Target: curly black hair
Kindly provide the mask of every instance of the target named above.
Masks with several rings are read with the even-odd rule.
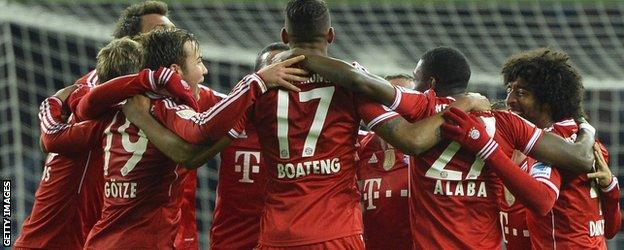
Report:
[[[570,63],[570,58],[566,53],[559,51],[555,51],[548,48],[541,48],[535,50],[523,52],[512,56],[506,61],[502,69],[502,73],[505,86],[519,79],[523,81],[527,89],[533,93],[539,103],[549,105],[551,112],[551,117],[554,121],[558,121],[568,118],[579,118],[584,116],[583,105],[583,99],[584,89],[581,77],[577,70]]]
[[[152,14],[157,14],[161,15],[166,16],[168,12],[168,7],[166,3],[158,1],[145,1],[130,6],[125,9],[117,21],[113,34],[114,38],[119,38],[123,37],[128,36],[132,37],[138,35],[141,31],[141,16]]]

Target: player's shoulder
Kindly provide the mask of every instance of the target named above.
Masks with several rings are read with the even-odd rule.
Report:
[[[97,85],[98,83],[98,78],[96,70],[93,70],[88,73],[84,75],[77,80],[75,82],[76,85],[83,85],[92,87]]]
[[[533,123],[529,121],[517,114],[511,111],[505,110],[494,110],[492,111],[491,112],[492,116],[497,119],[496,120],[497,126],[518,125],[527,125],[532,127],[536,127]]]

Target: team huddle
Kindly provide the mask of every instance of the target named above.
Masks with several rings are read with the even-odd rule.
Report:
[[[41,147],[48,155],[30,216],[26,219],[14,245],[16,249],[199,249],[196,213],[197,168],[218,155],[220,161],[216,203],[210,233],[210,249],[502,249],[565,249],[606,249],[606,242],[620,230],[619,185],[607,166],[608,151],[595,137],[596,131],[584,118],[582,80],[565,53],[546,49],[521,52],[508,58],[501,70],[507,92],[505,104],[493,105],[483,95],[467,92],[471,71],[466,57],[455,48],[439,47],[427,50],[417,62],[412,75],[375,76],[357,62],[349,63],[326,55],[335,35],[327,5],[321,0],[290,0],[284,10],[285,25],[281,30],[281,42],[268,45],[257,56],[254,71],[242,78],[226,96],[200,84],[208,72],[203,63],[199,43],[193,34],[174,25],[167,17],[167,4],[149,0],[126,8],[118,21],[113,40],[98,52],[96,69],[42,102],[40,107]]]

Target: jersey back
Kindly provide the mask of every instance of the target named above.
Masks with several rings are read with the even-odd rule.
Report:
[[[359,194],[355,180],[355,143],[360,120],[370,121],[374,125],[396,116],[396,113],[387,111],[380,105],[361,98],[346,90],[322,79],[319,75],[314,75],[309,82],[303,84],[299,93],[282,90],[268,92],[258,99],[251,109],[249,118],[257,129],[263,155],[263,160],[268,173],[267,192],[264,214],[261,221],[260,244],[271,246],[292,246],[315,243],[345,237],[362,233],[361,209],[359,203]]]
[[[237,136],[228,147],[220,152],[220,158],[219,181],[217,189],[217,196],[210,233],[211,249],[253,249],[257,244],[260,231],[260,220],[264,207],[267,170],[262,162],[262,155],[256,130],[253,125],[248,123],[243,134]]]
[[[410,249],[412,245],[409,216],[408,179],[408,169],[413,158],[404,154],[399,150],[393,148],[374,133],[370,132],[359,141],[357,176],[360,183],[360,191],[362,195],[363,211],[364,238],[367,249]]]
[[[458,143],[444,140],[439,144],[415,158],[413,167],[410,171],[410,216],[412,223],[412,235],[415,249],[449,249],[453,248],[472,249],[500,249],[502,241],[500,227],[498,223],[498,210],[496,195],[502,187],[502,181],[484,165],[484,161],[462,148]],[[506,154],[511,155],[514,148],[528,153],[541,135],[541,130],[514,114],[504,111],[491,111],[493,112],[478,114],[485,124],[488,134],[494,138]],[[424,96],[432,96],[431,92],[406,91],[395,101],[404,107],[413,107],[411,113],[402,115],[412,121],[419,120],[444,110],[454,99],[437,97],[434,105],[417,105]]]
[[[529,227],[533,247],[541,249],[573,249],[577,248],[590,249],[606,249],[604,233],[604,223],[600,202],[600,191],[594,181],[589,180],[585,174],[574,174],[567,171],[560,171],[555,167],[551,167],[542,164],[533,166],[530,170],[531,175],[537,178],[545,179],[549,186],[557,189],[558,197],[552,210],[545,216],[540,216],[527,211],[527,223]],[[574,120],[569,119],[556,123],[545,131],[550,131],[562,137],[569,142],[574,142],[578,128]]]
[[[181,183],[187,172],[164,155],[152,144],[148,141],[144,133],[127,119],[122,112],[118,112],[109,126],[105,129],[102,145],[104,152],[104,204],[101,218],[90,233],[85,247],[90,249],[147,247],[152,248],[172,248],[178,228],[178,224],[180,219]]]

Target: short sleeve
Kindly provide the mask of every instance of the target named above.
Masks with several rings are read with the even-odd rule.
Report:
[[[514,148],[521,150],[524,155],[529,155],[534,146],[543,135],[543,131],[530,122],[513,113],[506,111],[496,112],[497,125],[497,131],[500,131],[502,136],[506,138],[508,142],[512,142]]]
[[[365,123],[368,128],[372,130],[377,126],[384,123],[389,121],[399,116],[399,114],[378,103],[371,100],[367,98],[359,96],[355,96],[356,103],[359,115]]]
[[[538,181],[539,181],[545,184],[549,187],[555,192],[557,197],[559,196],[559,192],[561,184],[561,177],[557,169],[548,164],[541,162],[535,162],[529,169],[529,174]]]
[[[395,86],[395,99],[393,103],[389,108],[397,112],[407,120],[411,122],[417,121],[432,115],[435,111],[436,97],[434,91],[421,92],[404,88],[399,86]]]

